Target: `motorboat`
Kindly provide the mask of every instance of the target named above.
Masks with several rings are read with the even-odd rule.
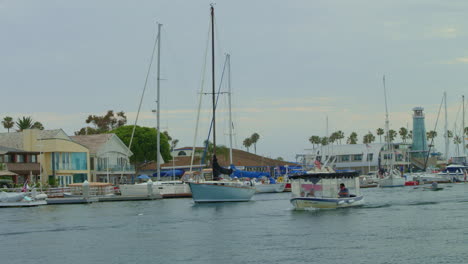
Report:
[[[292,191],[292,197],[290,201],[296,209],[300,210],[317,208],[315,209],[331,209],[356,206],[362,205],[364,201],[364,197],[360,193],[359,174],[354,171],[337,172],[331,169],[325,170],[321,169],[319,170],[309,171],[304,174],[290,176]],[[345,197],[338,195],[338,192],[340,184],[344,184],[349,189],[351,193]]]

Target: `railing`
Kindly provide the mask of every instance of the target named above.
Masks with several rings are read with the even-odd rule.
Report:
[[[111,172],[135,172],[135,168],[134,165],[128,165],[124,166],[118,165],[110,165],[109,167],[105,166],[97,166],[96,171],[105,171],[109,170]]]
[[[48,198],[61,198],[65,196],[64,193],[67,193],[73,195],[82,195],[82,187],[56,187],[54,188],[36,188],[37,193],[43,193],[47,194]],[[103,187],[90,187],[89,196],[98,196],[110,194],[119,194],[119,191],[112,186],[107,186]],[[23,188],[1,188],[0,191],[11,192],[21,192]],[[33,190],[29,188],[28,193]]]

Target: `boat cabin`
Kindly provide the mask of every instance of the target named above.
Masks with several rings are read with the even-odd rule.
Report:
[[[360,191],[359,174],[356,172],[343,172],[339,173],[318,173],[298,175],[290,176],[292,192],[292,198],[303,197],[332,198],[339,198],[340,184],[343,183],[348,190],[351,197],[356,196],[360,196]]]

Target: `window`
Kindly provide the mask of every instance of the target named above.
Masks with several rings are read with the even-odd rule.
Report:
[[[31,155],[30,158],[30,162],[33,163],[37,163],[37,156],[35,155]]]
[[[7,163],[11,162],[11,159],[10,154],[9,156],[8,154],[4,156],[4,162]]]
[[[384,154],[384,158],[385,160],[389,160],[392,159],[392,154]]]
[[[367,156],[367,161],[372,161],[373,157],[373,153],[368,153]]]
[[[4,155],[0,155],[0,163],[4,162]]]
[[[87,170],[87,154],[83,152],[79,152],[81,153],[71,153],[72,165],[72,170]]]
[[[186,156],[187,155],[185,151],[179,151],[178,154],[178,156]]]
[[[363,155],[361,154],[357,154],[359,155],[353,155],[353,160],[356,161],[362,161],[362,159]]]
[[[342,155],[341,157],[341,161],[349,161],[350,160],[350,156],[348,155]]]
[[[19,163],[24,163],[24,155],[18,154],[16,154],[16,162]]]

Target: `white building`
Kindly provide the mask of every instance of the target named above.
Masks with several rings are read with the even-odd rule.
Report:
[[[97,134],[95,135],[87,135],[71,136],[72,140],[85,146],[89,149],[90,155],[90,167],[93,178],[100,182],[110,182],[114,184],[131,182],[131,177],[135,174],[135,170],[134,166],[130,164],[129,157],[133,155],[133,154],[117,135],[113,134]]]
[[[319,160],[323,163],[331,157],[336,160],[333,164],[337,170],[348,169],[359,171],[363,174],[378,170],[379,165],[385,167],[390,164],[393,158],[396,166],[402,166],[402,169],[406,169],[405,167],[409,166],[408,155],[408,144],[400,144],[394,143],[394,148],[393,153],[386,150],[386,144],[382,143],[372,143],[368,144],[355,144],[335,145],[319,146],[310,150],[305,154],[299,154],[295,156],[298,163],[308,166],[313,166],[315,159]]]

